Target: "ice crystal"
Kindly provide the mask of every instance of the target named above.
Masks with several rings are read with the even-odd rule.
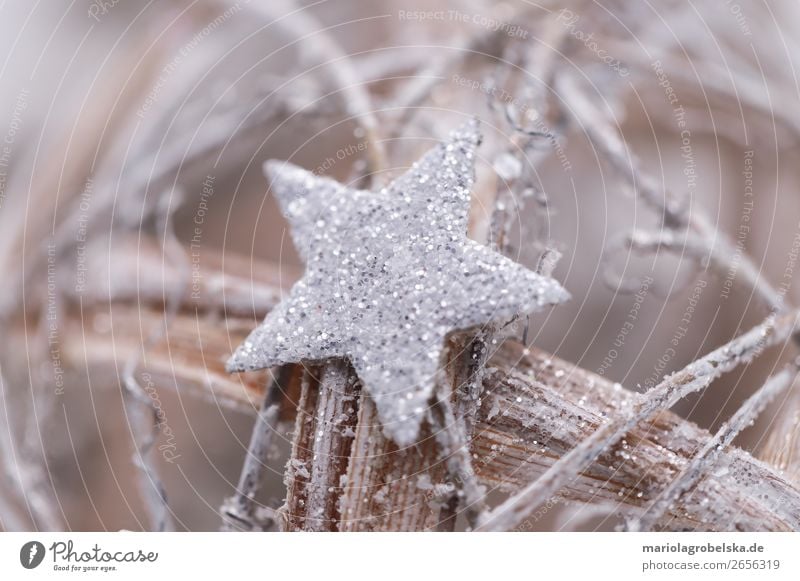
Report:
[[[281,364],[346,356],[375,402],[385,432],[400,445],[414,443],[431,394],[446,334],[537,310],[567,299],[569,294],[554,280],[537,274],[466,237],[476,149],[482,139],[475,120],[452,132],[448,140],[431,150],[409,170],[379,192],[355,190],[285,162],[269,161],[265,167],[271,186],[291,226],[294,243],[307,266],[304,276],[236,351],[227,364],[230,371],[254,370]]]

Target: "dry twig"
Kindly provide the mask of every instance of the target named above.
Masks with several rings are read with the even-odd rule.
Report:
[[[631,510],[660,493],[711,436],[665,410],[678,396],[701,388],[719,374],[754,356],[757,351],[788,337],[794,327],[792,315],[782,315],[770,325],[762,325],[702,359],[692,368],[671,376],[652,399],[644,399],[590,373],[536,350],[522,354],[522,348],[508,342],[494,353],[484,380],[484,392],[470,449],[480,458],[473,468],[478,481],[513,493],[541,475],[573,464],[574,451],[591,443],[593,459],[564,483],[564,502],[621,502]],[[431,436],[424,437],[417,449],[380,448],[382,440],[367,436],[375,422],[363,421],[370,408],[362,406],[351,451],[342,508],[343,529],[403,530],[433,527],[440,519],[427,505],[437,499],[433,485],[443,476],[442,465],[423,452]],[[718,464],[733,467],[723,487],[706,476],[697,485],[712,503],[679,503],[670,513],[670,527],[698,529],[741,526],[745,530],[786,530],[800,522],[800,494],[774,471],[740,451],[725,450]],[[247,377],[228,377],[222,363],[234,344],[248,333],[251,324],[229,313],[225,333],[218,324],[199,316],[194,306],[175,319],[167,343],[155,346],[148,354],[148,369],[156,379],[166,372],[205,398],[252,413],[260,389]],[[87,324],[87,342],[70,346],[67,356],[78,365],[107,366],[137,347],[119,340],[115,349],[108,349],[107,333]],[[380,495],[366,506],[362,500],[384,487],[391,498],[406,485],[427,494],[428,501],[399,501],[398,508],[389,512],[377,505]],[[114,304],[114,324],[124,326],[141,317],[153,317],[137,305]],[[204,374],[196,374],[194,339],[199,332],[204,338]],[[766,501],[748,478],[757,479],[771,488]],[[371,464],[378,456],[386,463],[388,473]],[[421,481],[419,489],[415,475],[429,474],[430,486]],[[268,264],[258,265],[262,274],[273,270]],[[527,514],[523,514],[512,526],[524,525]],[[89,307],[83,315],[91,320],[95,315]],[[714,513],[728,515],[719,521],[711,518]],[[599,445],[614,440],[628,445]],[[364,513],[361,507],[372,506],[375,510]],[[636,453],[624,452],[634,444]],[[360,465],[360,478],[352,471]]]

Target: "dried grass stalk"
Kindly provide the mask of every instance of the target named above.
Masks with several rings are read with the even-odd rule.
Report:
[[[791,333],[794,327],[789,314],[738,339],[691,369],[671,377],[658,404],[642,398],[611,382],[537,350],[524,351],[514,342],[505,342],[493,355],[483,380],[484,394],[479,405],[471,448],[475,475],[480,483],[512,494],[536,479],[573,450],[607,439],[608,430],[621,434],[546,499],[555,502],[617,503],[621,509],[635,512],[663,491],[711,437],[707,432],[665,410],[676,395],[697,388],[766,344]],[[318,520],[342,521],[341,530],[417,530],[431,528],[439,519],[436,503],[455,483],[446,481],[444,466],[430,459],[430,437],[416,447],[398,451],[390,442],[375,437],[377,422],[370,418],[370,403],[362,403],[349,452],[343,437],[322,452],[332,459],[350,458],[344,466],[340,461],[331,472],[320,473],[315,503]],[[800,492],[774,469],[735,448],[721,453],[715,474],[703,476],[664,518],[670,529],[715,530],[789,530],[800,526]],[[147,357],[148,371],[204,398],[255,414],[264,392],[258,375],[227,376],[222,363],[252,327],[252,320],[227,314],[223,326],[212,312],[189,306],[175,318],[168,338],[152,348]],[[65,357],[75,365],[108,366],[140,346],[134,328],[160,322],[159,311],[124,301],[98,305],[69,315],[76,332],[84,332],[84,342],[71,342]],[[318,412],[329,422],[339,413],[327,404],[325,394],[314,395],[307,386],[300,428],[306,435],[294,456],[301,461],[314,448],[311,427],[318,427]],[[92,324],[95,317],[103,317],[113,309],[116,344],[109,349],[110,328]],[[385,488],[397,502],[395,511],[385,511],[376,493]],[[343,500],[337,506],[325,487],[344,488]],[[518,528],[530,523],[528,512],[514,524]],[[275,269],[261,263],[260,273]],[[198,337],[202,337],[202,350],[197,349]]]

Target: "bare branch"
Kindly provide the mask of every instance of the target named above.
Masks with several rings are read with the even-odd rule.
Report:
[[[292,44],[302,42],[302,49],[311,60],[315,61],[332,86],[336,87],[340,92],[340,97],[346,111],[363,130],[365,140],[368,144],[369,173],[373,174],[380,171],[386,167],[386,153],[380,137],[379,124],[375,116],[371,97],[350,59],[333,36],[307,10],[297,7],[292,0],[260,0],[249,4],[252,9],[272,19],[275,26],[286,33]],[[307,40],[313,36],[313,43]]]
[[[267,507],[258,507],[255,498],[261,487],[264,470],[266,466],[274,435],[278,429],[281,393],[292,379],[293,367],[285,366],[280,369],[267,390],[253,428],[252,434],[236,491],[234,495],[226,499],[221,509],[224,521],[223,530],[237,530],[242,528],[251,531],[272,529],[275,523],[275,517],[263,518],[262,514]]]
[[[468,362],[462,363],[459,357],[451,363],[456,368],[454,375],[457,382],[460,375],[458,371],[464,372],[464,385],[456,384],[459,394],[456,407],[453,403],[453,393],[448,380],[441,380],[435,396],[436,400],[430,411],[430,422],[447,468],[448,479],[456,485],[456,493],[451,499],[448,514],[439,522],[440,531],[445,526],[454,524],[457,511],[460,505],[465,505],[469,524],[473,527],[478,514],[485,510],[485,490],[478,485],[473,466],[469,446],[473,432],[475,417],[480,400],[480,392],[483,382],[474,377],[481,365],[472,365]],[[475,338],[476,348],[486,350],[482,338]],[[462,411],[463,415],[455,413],[454,406]],[[471,348],[468,353],[473,353]]]
[[[637,194],[662,216],[665,227],[675,230],[688,227],[694,231],[706,245],[708,254],[715,257],[715,264],[727,257],[728,261],[737,254],[733,244],[727,236],[717,230],[701,211],[687,212],[687,205],[670,193],[664,190],[654,178],[641,169],[639,160],[631,153],[618,133],[601,121],[604,117],[577,86],[573,77],[567,74],[558,76],[559,93],[568,105],[567,109],[574,115],[594,145],[598,147],[609,162],[620,174],[630,181]],[[760,298],[770,311],[783,311],[786,307],[783,295],[774,289],[770,283],[760,275],[760,270],[747,255],[742,255],[738,267],[739,272],[749,286]]]
[[[706,473],[709,465],[714,465],[724,449],[730,445],[735,437],[750,424],[777,395],[789,387],[797,375],[797,365],[793,364],[768,379],[762,387],[751,396],[713,436],[671,483],[645,510],[643,516],[629,525],[632,530],[648,530],[661,520],[670,507]]]
[[[640,397],[633,406],[619,417],[606,423],[564,456],[541,477],[482,517],[480,528],[484,530],[509,530],[519,525],[531,513],[592,464],[602,454],[618,442],[639,423],[647,420],[656,412],[668,409],[685,396],[704,389],[722,374],[750,361],[756,357],[767,347],[786,340],[799,329],[798,316],[795,312],[779,317],[770,316],[765,322],[668,377]]]
[[[477,54],[491,58],[501,54],[510,37],[502,32],[488,28],[479,28],[476,32],[448,50],[440,52],[440,56],[432,61],[407,84],[393,100],[389,107],[400,110],[400,116],[393,127],[390,137],[397,137],[403,129],[407,127],[423,103],[429,96],[434,87],[460,67],[469,57]],[[530,11],[531,7],[526,5],[509,18],[511,23]]]
[[[480,482],[513,493],[567,457],[576,446],[608,430],[607,426],[633,425],[623,440],[636,444],[635,457],[622,462],[612,446],[591,461],[582,474],[566,483],[563,497],[571,502],[621,502],[632,511],[664,489],[709,435],[667,411],[658,412],[651,421],[638,424],[629,419],[646,411],[641,398],[603,379],[537,350],[524,351],[509,341],[494,353],[483,381],[484,391],[471,446],[474,472]],[[372,437],[369,409],[362,406],[342,502],[343,530],[420,530],[437,525],[437,517],[417,502],[404,503],[398,494],[408,485],[426,493],[429,504],[438,502],[434,483],[441,477],[442,463],[430,464],[429,435],[415,448],[397,450],[387,441]],[[255,376],[227,377],[221,365],[234,345],[245,338],[252,324],[228,314],[224,326],[215,319],[199,318],[193,309],[175,318],[168,338],[148,351],[148,368],[156,379],[168,371],[169,385],[177,384],[217,403],[224,401],[239,410],[254,412],[253,400],[262,392]],[[712,478],[697,484],[708,493],[711,504],[684,505],[680,500],[673,516],[681,516],[669,526],[703,530],[716,525],[703,511],[715,511],[748,530],[783,530],[800,526],[800,493],[773,471],[741,451],[725,451],[719,462],[772,487],[771,499],[780,498],[782,503],[765,503],[745,477],[728,479],[721,488]],[[122,304],[114,306],[116,350],[108,349],[108,333],[113,331],[74,320],[64,331],[81,333],[86,328],[85,341],[68,342],[65,359],[81,366],[114,368],[114,361],[136,348],[139,337],[127,332],[140,317],[146,322],[157,315],[142,306]],[[729,344],[727,357],[717,350],[693,373],[685,371],[670,377],[681,391],[696,389],[707,373],[716,374],[751,356],[753,351],[791,333],[786,314],[771,327],[762,326]],[[381,510],[377,493],[382,488],[400,503],[396,511]],[[202,358],[194,347],[198,334],[203,337],[204,351]],[[89,308],[81,315],[90,321],[95,315]],[[259,263],[258,270],[267,273],[273,268]],[[384,469],[373,463],[378,458],[386,462]],[[429,475],[418,484],[415,475]],[[720,361],[715,367],[708,360],[716,358]]]
[[[800,485],[800,390],[796,384],[787,397],[778,414],[773,420],[769,436],[763,450],[759,453],[759,457],[785,474],[786,478],[795,483]]]
[[[313,367],[305,371],[305,378],[295,426],[292,453],[286,469],[287,499],[285,507],[281,510],[285,519],[285,530],[326,531],[338,530],[341,518],[338,500],[344,484],[342,478],[346,473],[358,415],[358,401],[361,389],[349,364],[340,360],[332,360],[319,367]]]

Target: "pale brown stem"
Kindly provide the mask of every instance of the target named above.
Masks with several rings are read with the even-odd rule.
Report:
[[[776,468],[789,480],[797,485],[800,485],[800,386],[796,383],[781,407],[779,412],[773,420],[768,439],[758,457]]]
[[[528,354],[512,343],[504,343],[493,355],[482,381],[484,392],[475,420],[475,435],[470,444],[477,481],[512,493],[524,487],[585,440],[646,410],[637,396],[579,368],[532,349]],[[792,333],[790,315],[780,316],[698,362],[694,374],[688,370],[668,378],[671,386],[649,421],[634,422],[619,441],[636,442],[638,459],[621,464],[612,453],[601,453],[562,489],[570,499],[593,503],[619,501],[632,510],[664,489],[683,464],[708,440],[709,434],[663,410],[675,393],[700,387],[725,368]],[[434,486],[441,481],[443,466],[426,447],[433,440],[424,438],[418,447],[398,451],[383,438],[376,418],[363,403],[347,470],[348,478],[341,505],[345,530],[427,528],[438,523],[438,511],[422,510],[415,494],[435,505],[447,496],[446,486]],[[172,320],[169,336],[148,351],[147,368],[157,383],[184,385],[205,399],[250,413],[256,413],[264,394],[260,374],[227,375],[223,362],[269,309],[267,302],[252,302],[249,308],[227,310],[210,294],[203,293],[197,301],[186,297],[182,311]],[[76,366],[102,367],[114,371],[114,361],[126,361],[134,351],[142,349],[138,329],[162,323],[161,305],[153,292],[152,309],[143,301],[85,302],[82,313],[72,310],[65,314],[64,334],[81,338],[65,342],[65,360]],[[739,450],[728,450],[719,461],[735,466],[769,484],[785,502],[777,506],[767,505],[748,484],[749,476],[729,480],[721,493],[704,479],[696,486],[714,495],[711,506],[685,506],[677,502],[679,518],[669,526],[702,529],[715,526],[713,518],[704,523],[703,511],[715,509],[731,516],[725,523],[741,524],[747,530],[780,530],[796,526],[800,497],[794,487],[775,472]],[[388,484],[387,493],[409,489],[398,514],[384,515],[374,499],[365,504],[362,500]],[[226,281],[244,277],[236,268],[259,272],[262,281],[278,280],[276,265],[226,260]],[[270,283],[254,281],[247,284],[254,296],[275,296],[281,291]],[[387,467],[372,469],[377,456],[387,459]],[[220,275],[211,268],[203,273],[206,281]],[[115,343],[109,342],[112,311]],[[429,474],[417,483],[417,475]]]
[[[559,490],[593,464],[598,457],[622,440],[627,433],[659,411],[667,410],[683,397],[704,389],[723,373],[731,370],[754,359],[767,347],[786,340],[798,331],[798,314],[793,312],[777,318],[771,316],[763,323],[740,337],[717,349],[678,372],[665,378],[662,382],[638,398],[634,405],[616,418],[604,424],[589,437],[581,441],[555,464],[541,477],[482,517],[480,525],[481,530],[509,530],[519,525],[531,512],[557,494]]]
[[[598,376],[537,350],[523,351],[520,346],[507,341],[494,353],[484,378],[484,393],[476,418],[475,435],[470,444],[475,475],[481,484],[512,494],[538,478],[574,448],[611,423],[625,422],[639,402],[638,396]],[[425,435],[418,446],[398,451],[389,441],[370,437],[380,429],[375,415],[362,406],[351,451],[342,503],[343,530],[421,530],[435,526],[439,516],[413,498],[421,493],[423,503],[437,505],[446,489],[434,485],[441,481],[443,465],[436,462],[432,439]],[[659,410],[651,419],[635,425],[562,488],[564,502],[615,503],[633,512],[661,492],[709,439],[708,433],[668,412]],[[699,530],[740,527],[744,530],[788,530],[800,527],[800,492],[776,471],[738,449],[728,449],[717,462],[731,470],[723,483],[708,475],[696,484],[694,497],[708,500],[686,504],[679,500],[670,515],[669,527]],[[178,387],[249,413],[256,413],[263,392],[258,375],[226,376],[222,365],[234,346],[245,337],[251,327],[228,316],[227,327],[212,319],[185,312],[173,322],[168,340],[148,352],[148,369],[156,382],[163,376]],[[72,313],[70,333],[86,331],[82,341],[69,342],[64,359],[73,365],[114,370],[114,358],[121,358],[141,340],[135,333],[125,333],[137,319],[159,320],[160,314],[137,305],[115,306],[116,350],[107,348],[111,330],[91,323],[96,313],[85,311],[85,325]],[[402,507],[393,512],[380,507],[381,489]],[[517,529],[534,520],[536,513],[521,520]],[[203,337],[203,354],[196,349],[198,335]],[[768,497],[762,497],[761,486],[769,487]],[[304,404],[301,408],[316,410],[320,406]],[[678,374],[675,379],[684,382],[689,379]]]
[[[284,510],[285,530],[304,531],[338,531],[341,519],[339,502],[348,465],[358,413],[360,386],[355,380],[349,364],[341,360],[331,360],[319,367],[311,367],[306,371],[296,420],[292,451],[286,470],[287,500]]]
[[[265,518],[261,515],[267,507],[259,507],[254,499],[260,490],[274,435],[277,431],[280,418],[280,402],[284,393],[292,379],[294,368],[290,366],[283,366],[268,387],[254,425],[247,453],[242,469],[236,492],[225,501],[221,509],[223,517],[223,530],[231,531],[244,529],[249,531],[270,530],[274,524],[274,516],[270,515]]]
[[[662,519],[669,508],[674,503],[698,481],[700,477],[708,471],[708,466],[714,466],[722,451],[730,445],[736,436],[750,424],[776,396],[791,385],[797,374],[797,366],[791,365],[772,377],[740,407],[730,419],[716,432],[678,475],[646,509],[645,513],[640,519],[633,521],[631,528],[635,530],[649,530]]]

